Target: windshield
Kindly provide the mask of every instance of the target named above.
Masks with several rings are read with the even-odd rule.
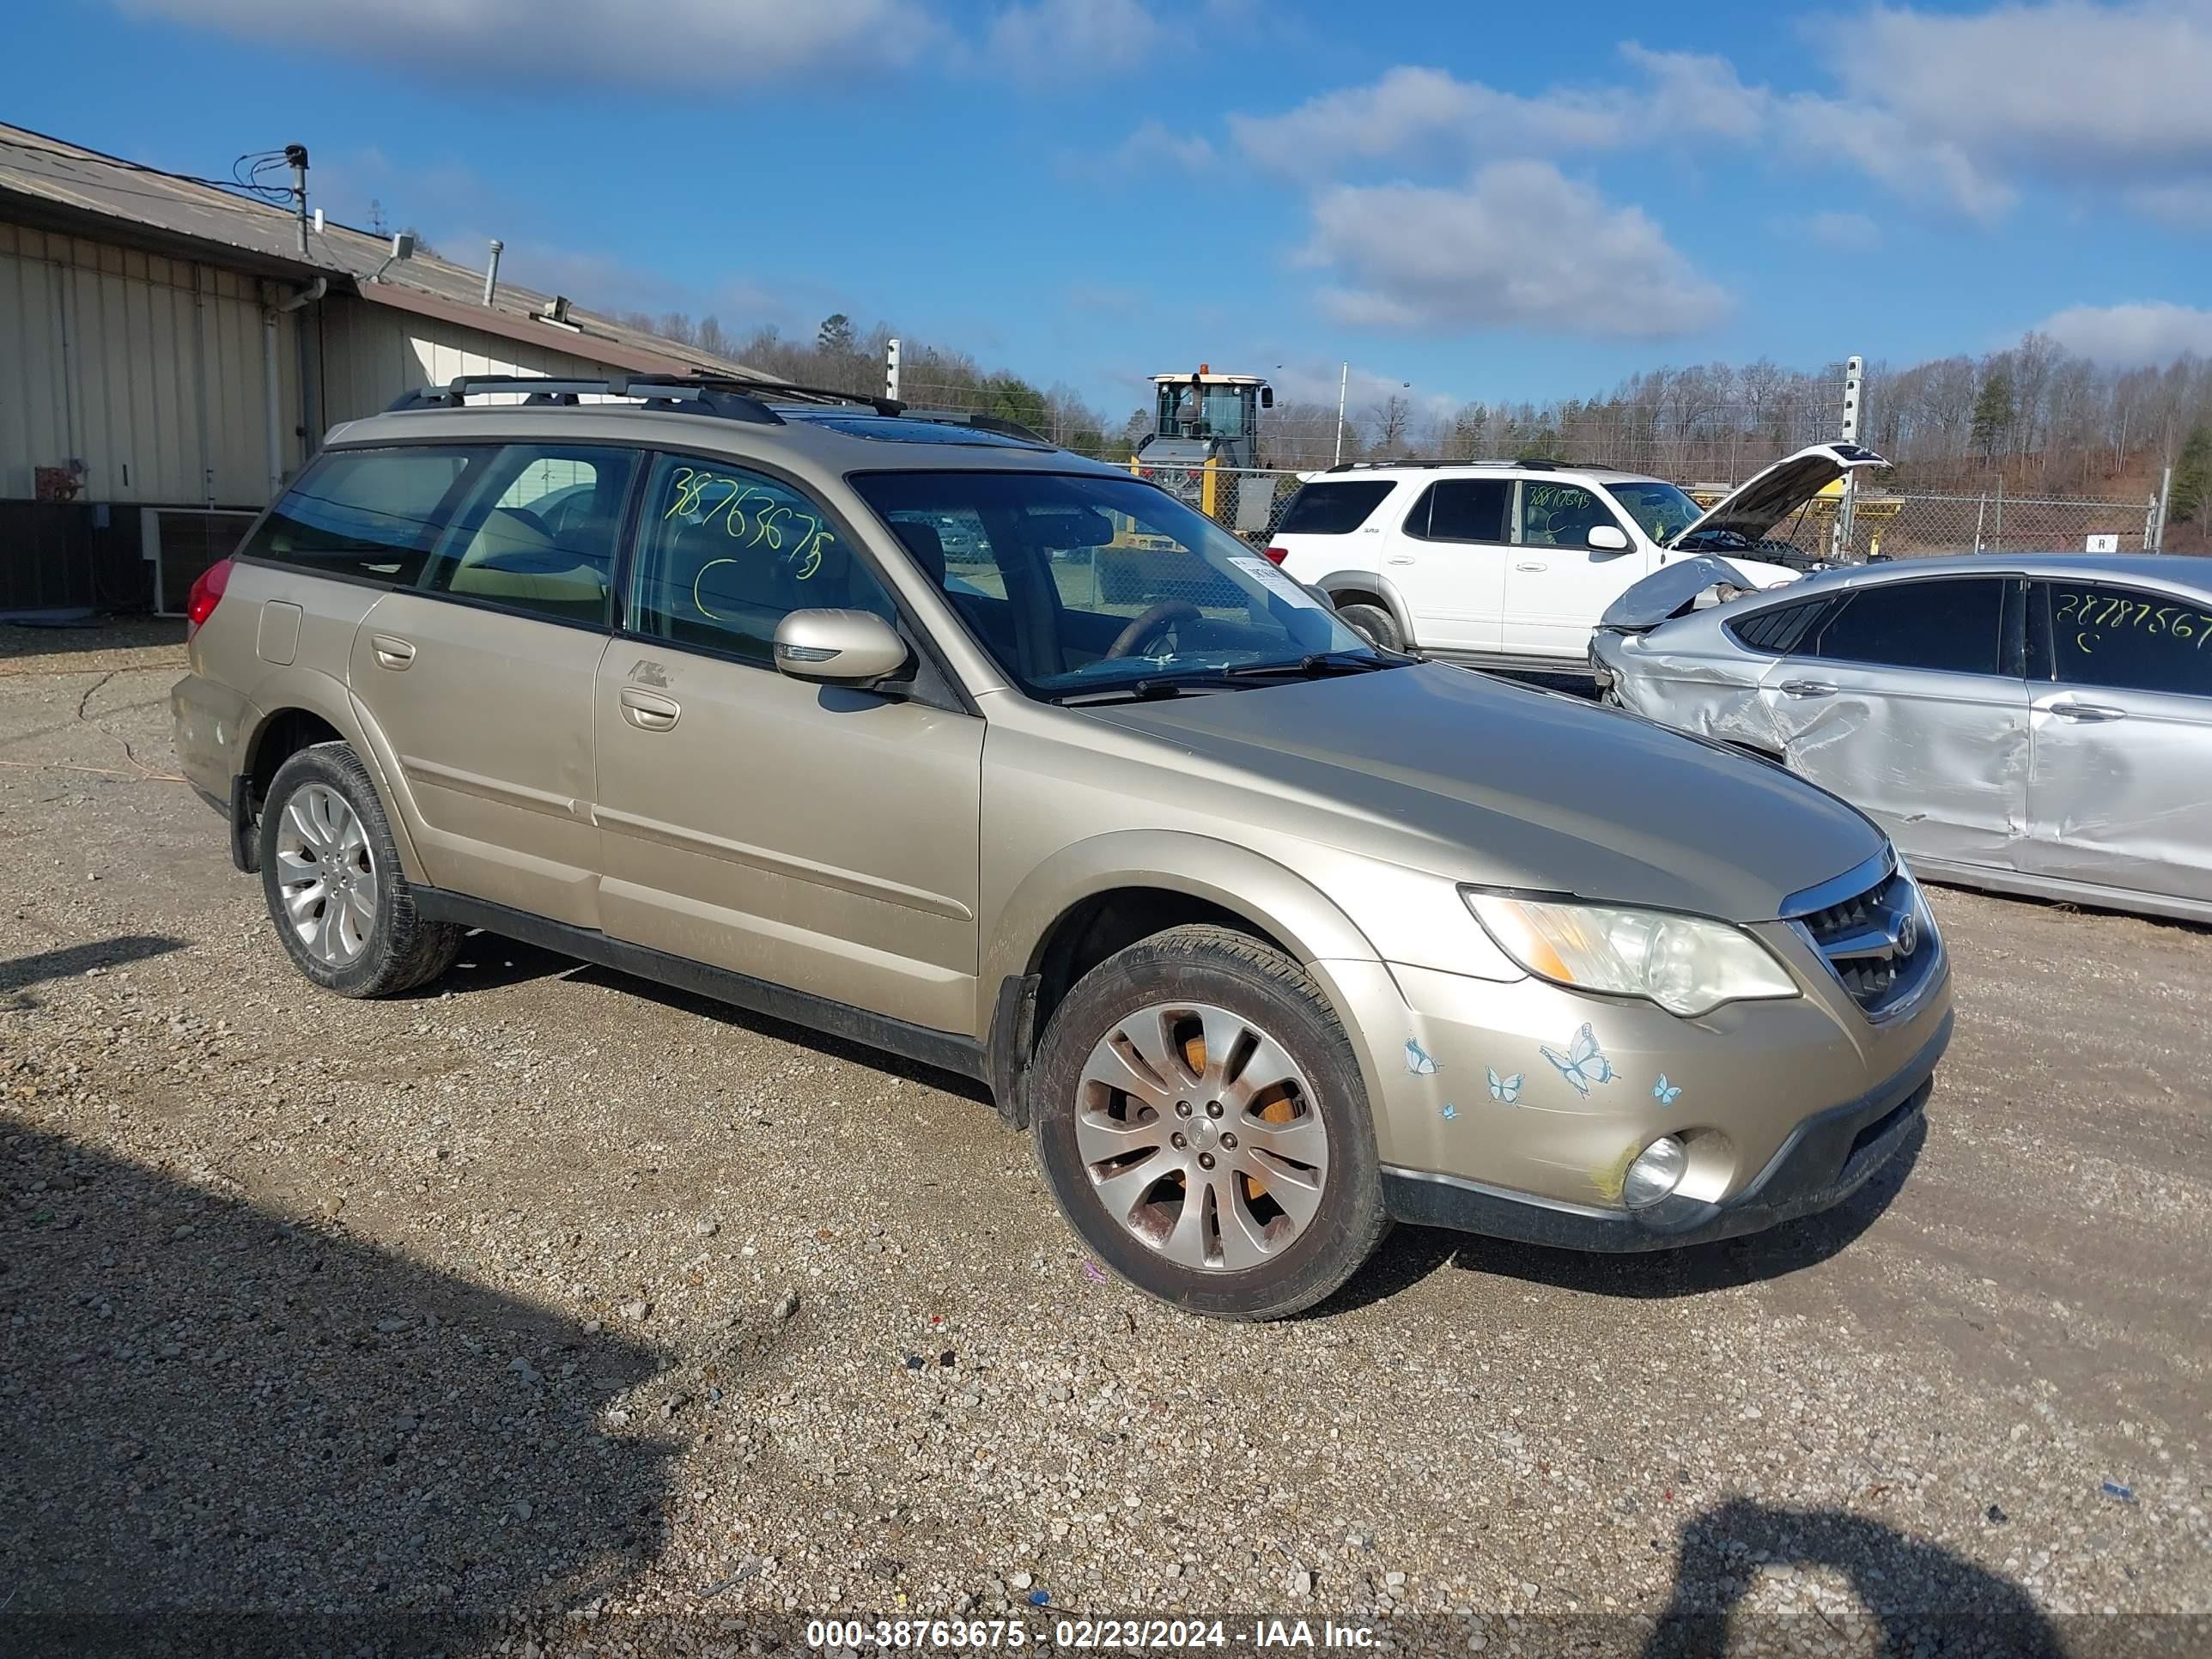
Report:
[[[857,475],[850,482],[941,586],[975,635],[1015,684],[1047,699],[1138,686],[1152,689],[1244,668],[1295,667],[1322,653],[1379,663],[1384,660],[1327,607],[1251,548],[1158,489],[1133,478],[1036,472],[931,471]]]
[[[1655,482],[1615,483],[1607,486],[1618,502],[1653,541],[1663,544],[1699,518],[1704,513],[1692,498],[1673,483]]]

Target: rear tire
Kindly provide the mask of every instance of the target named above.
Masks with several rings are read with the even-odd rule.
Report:
[[[268,790],[259,824],[260,870],[268,909],[284,948],[304,975],[322,988],[349,997],[381,997],[410,990],[442,974],[458,954],[465,931],[457,926],[425,920],[417,912],[385,812],[366,767],[349,744],[340,742],[313,745],[293,755],[279,768]]]
[[[1055,1010],[1039,1049],[1030,1091],[1032,1126],[1042,1169],[1063,1214],[1090,1249],[1140,1290],[1194,1314],[1230,1320],[1272,1320],[1302,1311],[1334,1292],[1366,1261],[1388,1231],[1372,1121],[1357,1060],[1336,1013],[1304,969],[1277,950],[1224,927],[1193,924],[1150,936],[1099,964],[1080,980]]]
[[[1395,652],[1404,649],[1403,637],[1394,619],[1388,611],[1374,605],[1357,603],[1339,607],[1337,613],[1340,619],[1378,649]]]

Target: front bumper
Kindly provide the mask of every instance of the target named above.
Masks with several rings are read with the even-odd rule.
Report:
[[[1804,1118],[1751,1182],[1728,1197],[1711,1202],[1676,1194],[1640,1211],[1607,1209],[1513,1193],[1455,1176],[1388,1166],[1382,1171],[1385,1201],[1394,1218],[1543,1245],[1603,1252],[1626,1252],[1683,1246],[1741,1236],[1830,1208],[1850,1196],[1900,1151],[1922,1125],[1937,1064],[1952,1035],[1952,1016],[1946,1009],[1933,1036],[1903,1069],[1863,1097]]]

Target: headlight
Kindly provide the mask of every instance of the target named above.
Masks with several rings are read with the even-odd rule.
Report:
[[[1585,991],[1643,997],[1681,1017],[1697,1017],[1729,1001],[1796,996],[1799,988],[1766,949],[1746,933],[1727,923],[1662,911],[1527,899],[1468,890],[1463,894],[1472,911],[1498,946],[1528,971],[1548,981]]]

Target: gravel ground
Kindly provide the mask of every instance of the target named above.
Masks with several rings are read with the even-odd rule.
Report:
[[[1096,1274],[1051,1209],[1028,1152],[963,1082],[482,936],[447,979],[406,1000],[363,1005],[313,994],[271,938],[257,886],[228,870],[218,819],[170,776],[166,696],[183,662],[172,624],[125,629],[0,635],[0,1643],[9,1650],[739,1651],[802,1643],[809,1617],[964,1617],[1230,1614],[1229,1647],[1250,1647],[1252,1616],[1349,1620],[1409,1651],[1720,1652],[1723,1614],[1736,1644],[1788,1651],[2201,1652],[2210,1647],[2212,1170],[2212,933],[1950,891],[1935,896],[1957,962],[1960,1030],[1917,1153],[1841,1211],[1772,1236],[1657,1257],[1602,1261],[1408,1229],[1316,1316],[1256,1329],[1186,1320]]]

